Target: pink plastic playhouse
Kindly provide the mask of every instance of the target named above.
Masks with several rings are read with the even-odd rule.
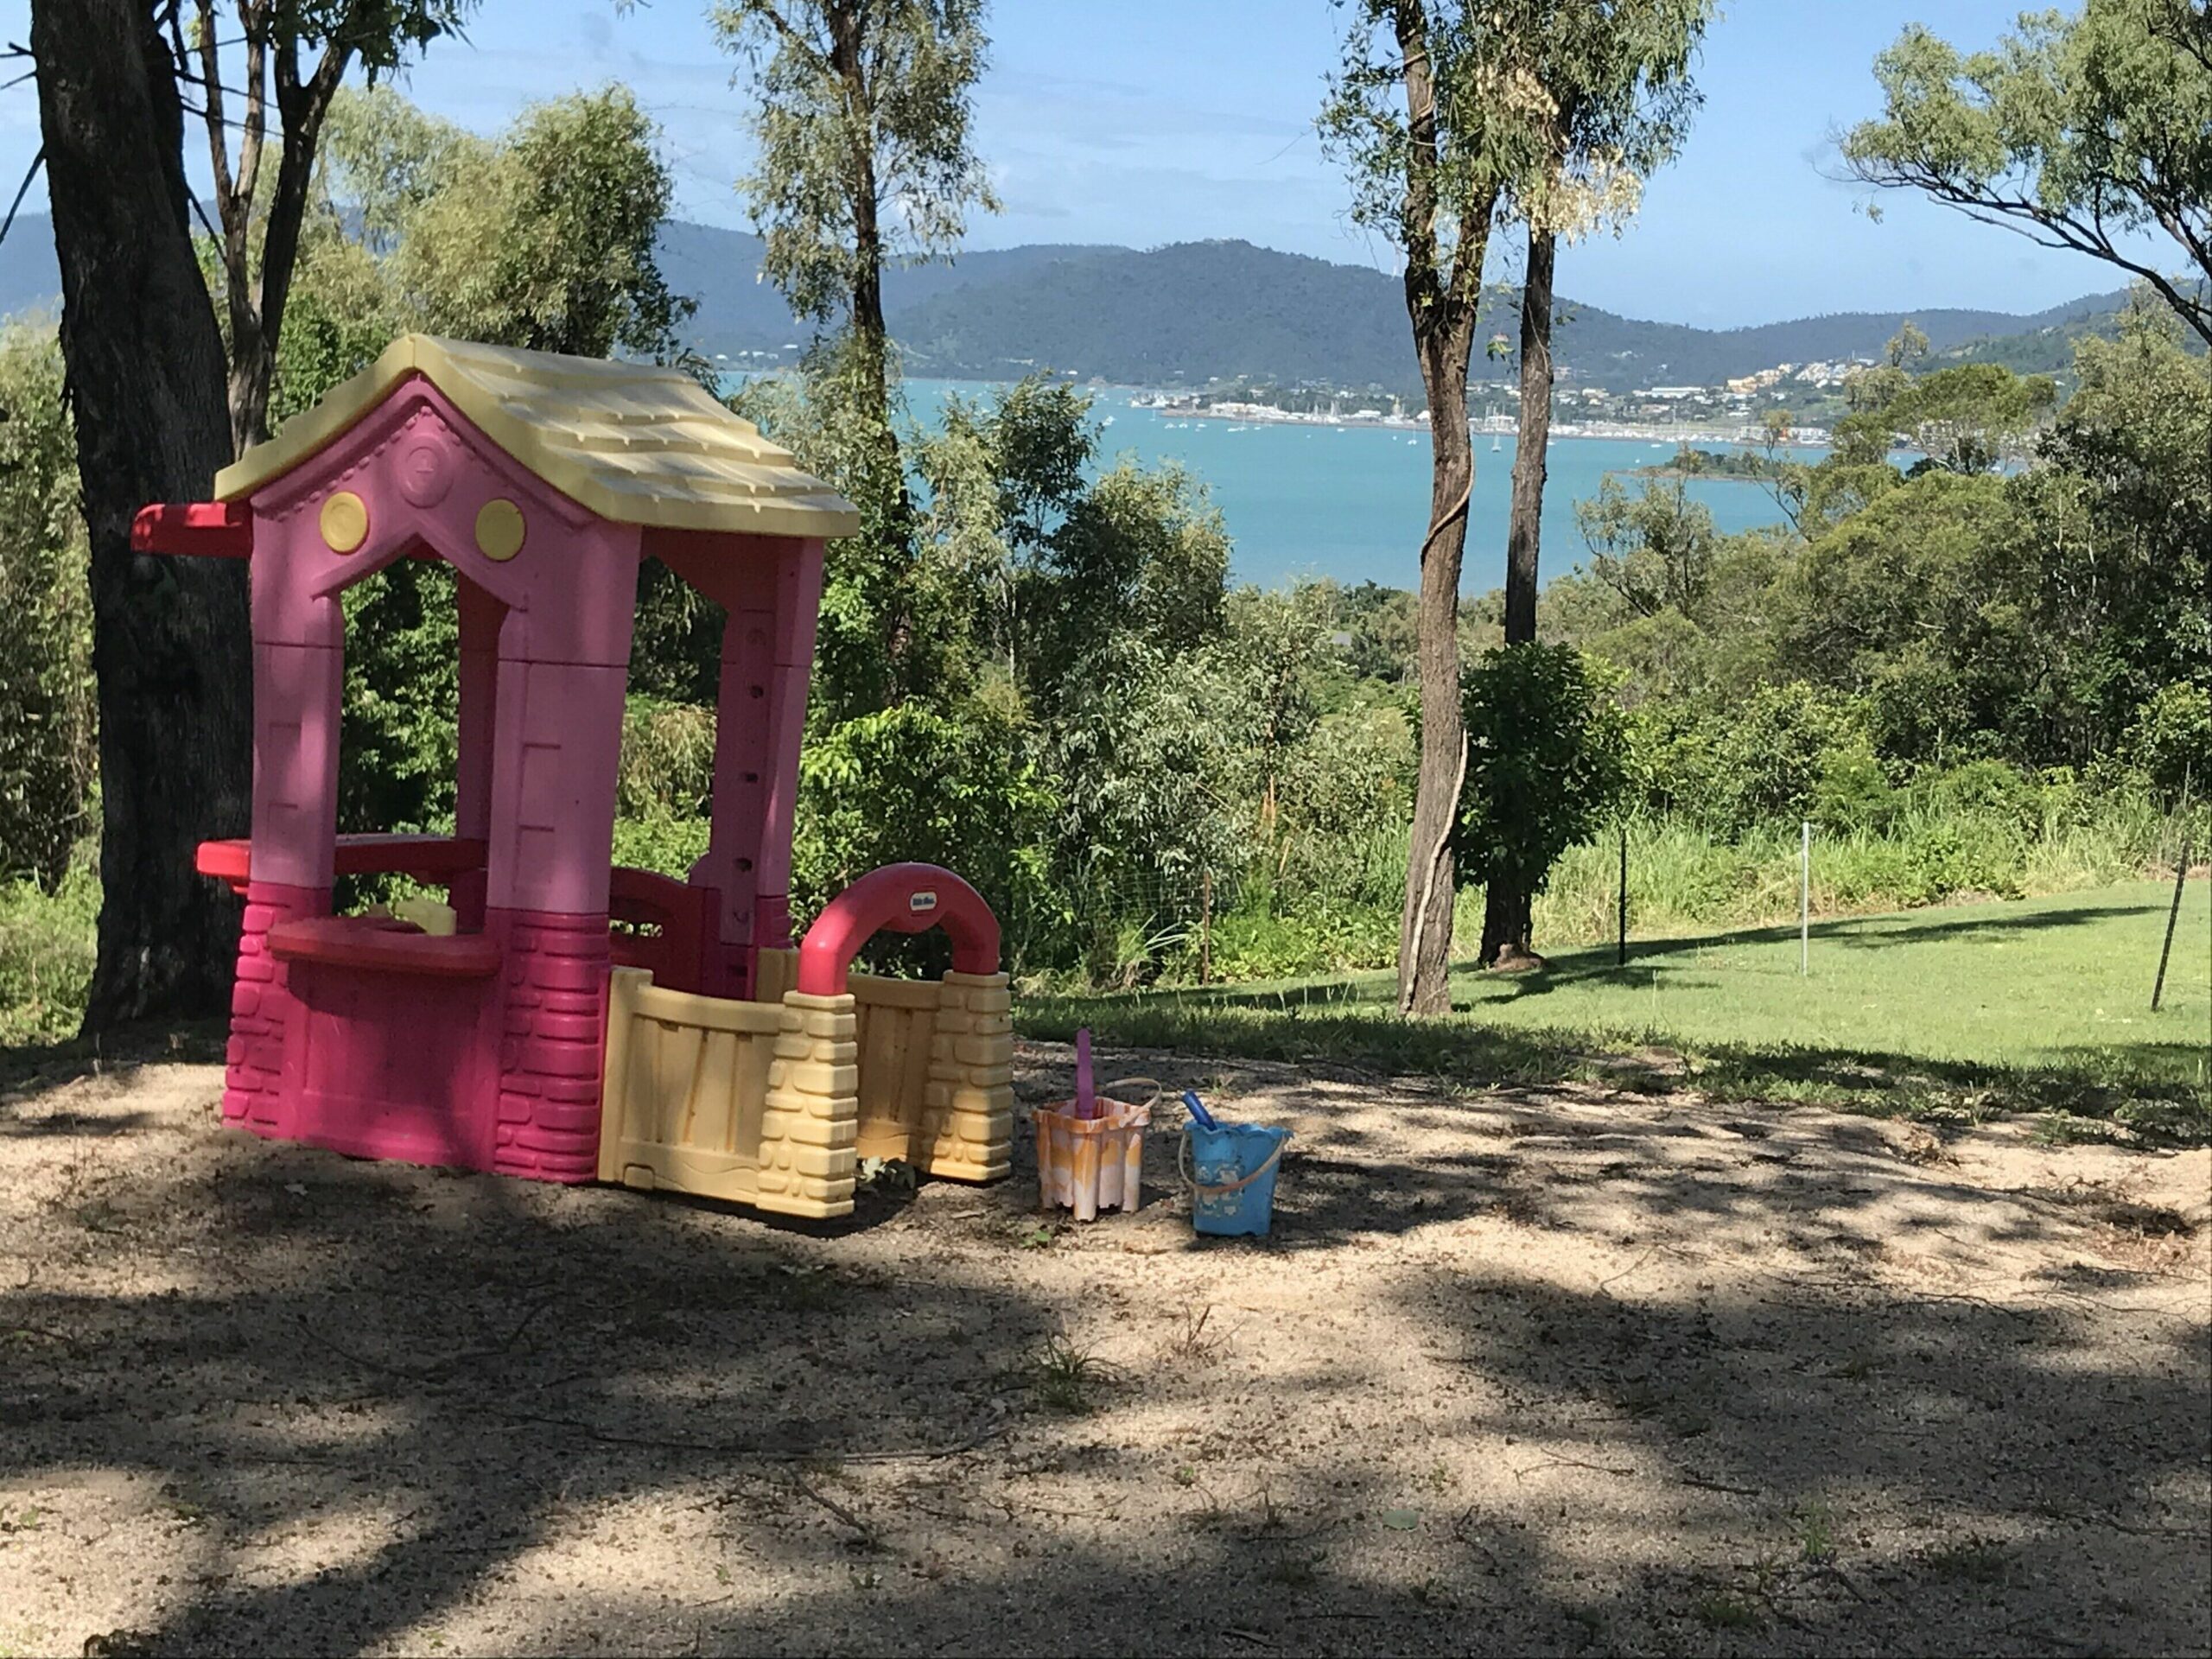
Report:
[[[928,865],[879,869],[831,902],[796,950],[788,923],[793,804],[825,541],[856,529],[855,510],[680,372],[410,336],[218,476],[216,502],[145,508],[133,534],[141,550],[251,559],[256,767],[251,838],[203,844],[199,866],[245,897],[223,1115],[239,1128],[359,1155],[467,1166],[535,1179],[668,1186],[815,1217],[850,1211],[857,1156],[899,1157],[937,1174],[991,1179],[1011,1164],[1010,1019],[995,919],[967,883]],[[400,558],[444,559],[458,577],[459,721],[455,826],[450,836],[336,835],[345,589]],[[637,582],[645,559],[656,558],[725,611],[709,849],[684,880],[610,866],[617,770]],[[956,968],[939,982],[879,979],[849,970],[873,932],[936,926],[952,935]],[[337,874],[400,872],[446,891],[393,917],[333,913]]]

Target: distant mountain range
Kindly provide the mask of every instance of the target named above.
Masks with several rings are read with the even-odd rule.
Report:
[[[1123,384],[1180,386],[1236,378],[1417,391],[1398,279],[1376,270],[1260,248],[1242,241],[1209,241],[1139,251],[1113,246],[1046,245],[964,253],[955,262],[897,270],[886,275],[887,313],[913,374],[999,379],[1043,366]],[[1908,317],[1927,333],[1936,353],[1967,360],[1997,360],[2029,372],[2063,370],[2080,334],[2105,328],[2126,295],[2107,292],[2030,315],[1970,309],[1836,314],[1722,331],[1640,321],[1563,299],[1555,350],[1564,381],[1614,391],[1660,385],[1709,385],[1776,365],[1874,355]],[[773,289],[758,280],[761,241],[747,232],[672,221],[663,232],[663,267],[672,287],[700,302],[689,334],[706,353],[780,353],[808,337]],[[0,315],[54,302],[58,285],[48,223],[26,214],[0,245]],[[1487,296],[1484,332],[1516,334],[1517,295],[1500,288]],[[1512,371],[1477,351],[1475,374],[1502,378]]]

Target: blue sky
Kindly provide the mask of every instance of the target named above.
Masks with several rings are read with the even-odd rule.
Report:
[[[1835,310],[1978,306],[2026,312],[2121,284],[2113,272],[1910,198],[1885,195],[1879,225],[1862,211],[1866,193],[1835,181],[1834,134],[1876,107],[1870,60],[1908,21],[1923,21],[1961,44],[1991,41],[2018,8],[1980,0],[1726,0],[1699,70],[1707,99],[1683,156],[1649,186],[1640,220],[1624,235],[1562,251],[1558,281],[1562,294],[1633,316],[1724,327]],[[993,65],[977,95],[977,139],[1007,210],[971,227],[972,246],[1047,241],[1151,245],[1218,236],[1387,269],[1388,251],[1348,224],[1343,178],[1320,153],[1311,122],[1337,48],[1342,13],[1323,0],[995,0]],[[652,0],[622,11],[610,0],[486,0],[464,42],[442,42],[407,78],[410,94],[423,105],[478,130],[496,130],[525,102],[613,79],[628,81],[663,125],[682,217],[738,227],[746,220],[732,184],[747,158],[732,61],[717,52],[702,0]],[[0,94],[0,173],[10,191],[37,147],[35,95],[28,84]],[[0,39],[26,37],[27,0],[0,0]]]

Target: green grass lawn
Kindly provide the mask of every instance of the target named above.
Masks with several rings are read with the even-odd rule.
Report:
[[[1451,1019],[1408,1023],[1394,1017],[1389,974],[1091,997],[1018,999],[1018,1019],[1026,1033],[1051,1038],[1087,1023],[1103,1041],[1257,1058],[1330,1059],[1446,1077],[1475,1086],[1603,1075],[1638,1081],[1635,1053],[1656,1048],[1688,1061],[1694,1086],[1741,1098],[1807,1099],[1913,1112],[2033,1109],[2115,1119],[2144,1129],[2201,1139],[2212,1123],[2212,885],[2199,880],[2186,889],[2161,1012],[2147,1007],[2171,887],[2144,882],[2047,898],[1819,921],[1812,927],[1809,975],[1801,976],[1796,928],[1632,941],[1626,967],[1616,966],[1611,946],[1559,952],[1545,972],[1515,978],[1455,971]],[[1656,1087],[1681,1068],[1666,1056],[1647,1054],[1641,1075]]]

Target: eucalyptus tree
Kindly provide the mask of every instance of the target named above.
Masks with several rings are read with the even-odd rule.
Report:
[[[847,363],[855,410],[890,446],[890,349],[881,290],[886,265],[950,255],[972,210],[996,211],[998,204],[971,143],[972,92],[988,61],[983,0],[717,0],[711,18],[723,46],[749,63],[756,105],[749,122],[759,152],[753,171],[739,183],[766,244],[761,268],[799,316],[826,324],[842,314],[849,329]]]
[[[245,831],[251,781],[247,602],[244,566],[229,560],[165,560],[133,555],[128,543],[132,514],[147,501],[203,499],[232,450],[225,406],[223,346],[193,246],[182,150],[184,114],[171,50],[144,0],[34,0],[29,30],[62,300],[60,336],[88,540],[98,712],[103,899],[86,1027],[95,1031],[138,1016],[212,1014],[226,1005],[236,931],[235,904],[192,868],[197,842]]]
[[[293,280],[322,130],[333,99],[350,69],[359,68],[372,81],[396,70],[439,37],[454,32],[478,0],[236,0],[226,12],[215,0],[194,0],[188,26],[178,4],[167,7],[177,72],[195,96],[209,150],[219,232],[212,226],[219,256],[229,365],[227,398],[234,451],[264,440],[285,311]],[[240,80],[226,86],[226,52],[234,53]],[[276,144],[273,177],[263,177],[271,137]],[[269,130],[272,79],[277,131]]]
[[[831,546],[817,649],[816,709],[830,721],[944,694],[942,598],[925,556],[892,418],[895,366],[883,309],[886,266],[950,256],[973,210],[995,211],[998,204],[971,142],[973,89],[988,60],[983,0],[717,0],[711,16],[722,45],[750,65],[755,166],[739,185],[765,243],[761,268],[798,315],[836,332],[817,335],[808,357],[803,403],[823,469],[861,508],[861,531]]]
[[[1325,145],[1344,164],[1351,185],[1353,221],[1386,238],[1402,264],[1404,299],[1429,410],[1432,464],[1430,524],[1420,548],[1417,662],[1421,734],[1400,939],[1397,998],[1401,1013],[1430,1014],[1449,1012],[1448,971],[1454,891],[1452,836],[1467,761],[1458,643],[1458,602],[1473,464],[1465,391],[1482,290],[1482,270],[1499,200],[1526,166],[1527,121],[1510,99],[1511,35],[1487,8],[1462,0],[1342,0],[1351,19],[1319,125]]]
[[[1597,6],[1577,0],[1516,0],[1498,15],[1510,25],[1513,57],[1503,78],[1511,105],[1523,113],[1529,126],[1525,169],[1513,182],[1505,206],[1527,230],[1527,254],[1520,319],[1518,434],[1510,498],[1503,621],[1507,647],[1535,640],[1541,513],[1552,410],[1554,274],[1557,246],[1606,227],[1619,232],[1638,208],[1643,180],[1676,153],[1700,98],[1690,78],[1691,60],[1713,12],[1713,0],[1619,0]],[[1533,893],[1524,864],[1509,861],[1491,865],[1478,959],[1487,965],[1529,965]],[[1533,804],[1489,803],[1490,818],[1503,823],[1526,816]],[[1502,788],[1519,787],[1526,771],[1500,767],[1493,772]]]
[[[621,350],[666,360],[679,353],[678,327],[696,303],[668,289],[656,248],[672,196],[673,179],[658,149],[659,131],[626,86],[615,84],[525,106],[505,133],[485,138],[417,109],[389,86],[342,94],[330,119],[328,176],[343,205],[331,207],[323,229],[343,236],[345,215],[356,214],[404,326],[493,343],[594,358]]]
[[[1874,62],[1885,103],[1883,116],[1858,124],[1844,138],[1843,155],[1856,177],[1876,187],[1914,189],[1981,221],[2012,228],[2044,245],[2083,252],[2148,283],[2200,339],[2212,345],[2212,16],[2200,0],[2088,0],[2079,13],[2028,12],[1995,48],[1964,53],[1918,24],[1907,29]],[[2162,232],[2185,263],[2177,269],[2159,264],[2142,238]]]

